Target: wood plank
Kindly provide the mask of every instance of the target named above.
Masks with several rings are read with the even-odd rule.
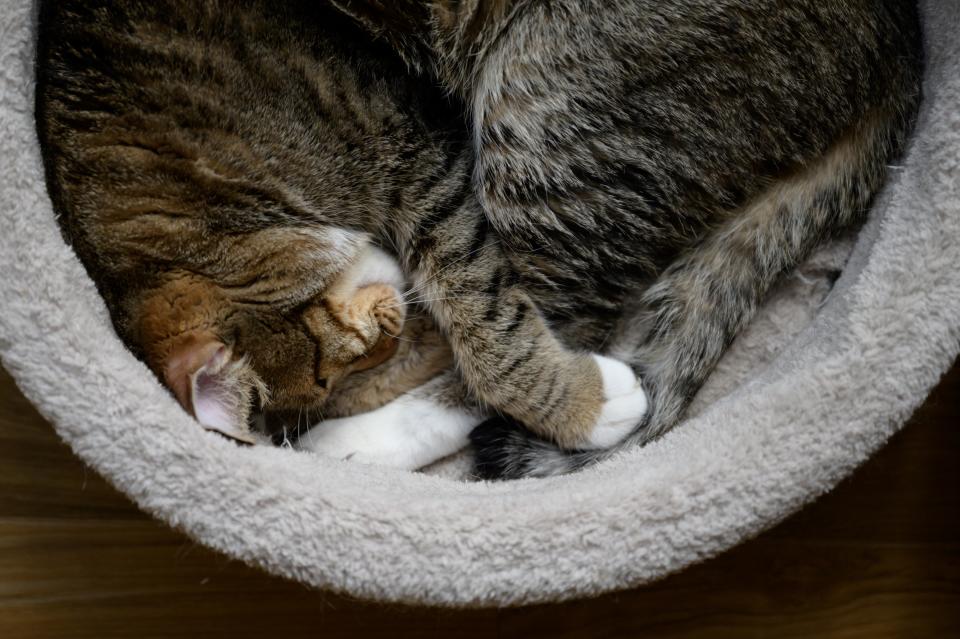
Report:
[[[501,625],[501,637],[552,637],[561,638],[618,636],[721,637],[770,636],[779,639],[821,637],[945,637],[958,628],[947,609],[957,603],[960,554],[957,549],[885,547],[866,545],[780,542],[760,538],[742,550],[736,550],[651,587],[580,602],[503,611]],[[912,627],[925,632],[904,632]]]
[[[75,458],[0,369],[0,637],[244,637],[308,635],[418,637],[445,635],[469,637],[822,637],[855,638],[960,636],[960,496],[956,490],[960,476],[960,369],[957,365],[907,427],[861,469],[830,494],[772,530],[719,557],[647,587],[570,603],[503,610],[456,611],[373,604],[310,590],[220,556],[142,514],[128,500]]]

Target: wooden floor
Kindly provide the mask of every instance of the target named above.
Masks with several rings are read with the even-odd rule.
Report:
[[[723,555],[651,586],[574,603],[503,610],[455,611],[379,606],[312,591],[216,555],[148,518],[73,457],[0,369],[0,638],[217,637],[381,636],[398,637],[730,637],[813,638],[960,637],[960,366],[956,366],[913,420],[888,446],[835,491],[776,528]]]

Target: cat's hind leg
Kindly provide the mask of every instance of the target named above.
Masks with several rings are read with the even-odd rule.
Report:
[[[677,259],[645,293],[642,300],[644,309],[613,341],[610,351],[642,371],[652,404],[643,428],[635,430],[621,445],[641,445],[661,436],[678,423],[686,408],[738,332],[748,323],[765,296],[782,275],[797,266],[815,246],[833,233],[861,220],[884,175],[883,164],[902,143],[900,122],[896,114],[876,112],[840,137],[822,158],[776,182],[709,233],[700,246]],[[503,420],[495,418],[484,423],[471,437],[476,445],[477,471],[482,476],[508,478],[566,473],[607,457],[612,451],[562,451]]]

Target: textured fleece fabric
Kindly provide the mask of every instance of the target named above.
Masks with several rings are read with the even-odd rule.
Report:
[[[150,513],[211,548],[304,583],[365,598],[446,605],[504,605],[574,598],[645,583],[718,553],[764,530],[831,488],[886,441],[924,399],[960,349],[960,1],[923,1],[927,66],[921,115],[908,152],[892,173],[864,228],[851,243],[829,246],[784,283],[726,357],[685,422],[662,439],[572,476],[501,483],[460,482],[461,463],[442,464],[443,476],[378,469],[279,448],[243,448],[201,429],[116,338],[95,288],[58,231],[45,189],[32,112],[35,8],[29,0],[0,0],[0,356],[21,389],[79,456]],[[831,272],[843,267],[841,277],[831,289]]]

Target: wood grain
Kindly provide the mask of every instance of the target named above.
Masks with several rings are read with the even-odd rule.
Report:
[[[960,469],[960,366],[956,366],[910,423],[881,452],[833,492],[774,529],[721,556],[649,586],[588,600],[515,609],[460,611],[378,605],[307,589],[217,555],[143,515],[125,498],[74,457],[0,369],[0,638],[216,637],[383,636],[396,637],[778,637],[879,638],[960,636]]]

